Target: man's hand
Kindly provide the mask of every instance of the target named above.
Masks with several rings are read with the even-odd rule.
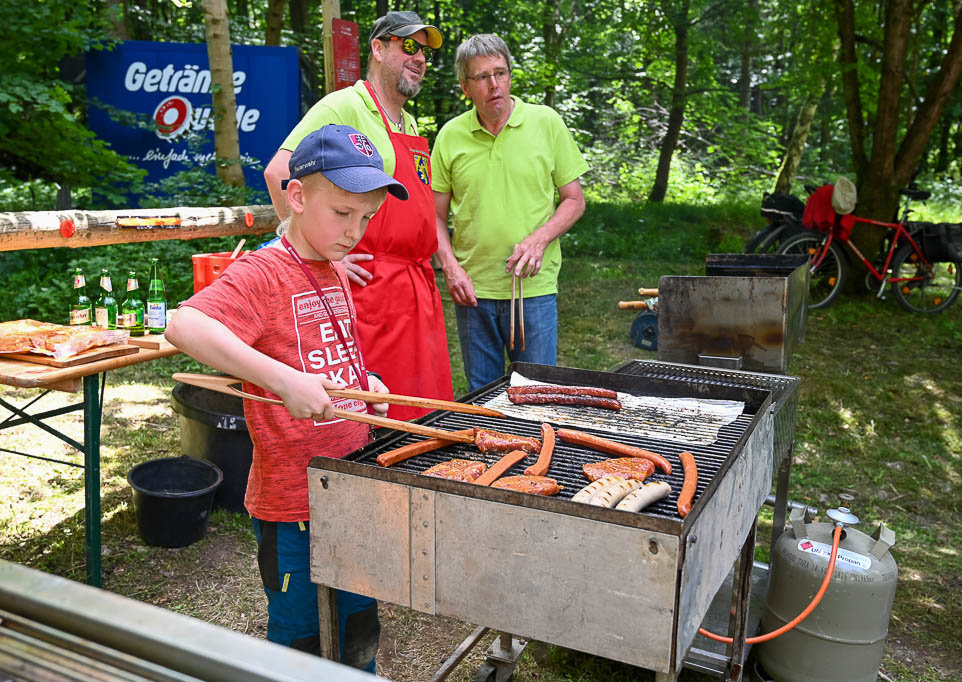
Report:
[[[369,390],[380,393],[389,393],[389,390],[383,382],[376,376],[369,374],[368,376]],[[378,416],[386,416],[389,407],[388,403],[370,403],[370,405]]]
[[[340,261],[344,266],[350,281],[360,286],[365,286],[373,278],[373,274],[358,264],[359,262],[372,261],[375,257],[371,254],[360,254],[348,254]]]
[[[514,272],[515,275],[523,277],[532,277],[541,270],[544,253],[548,243],[541,239],[537,231],[527,237],[520,243],[515,245],[511,256],[506,259],[506,273]]]
[[[311,374],[292,369],[284,378],[282,391],[278,393],[291,416],[295,418],[306,419],[311,418],[321,421],[328,421],[335,418],[331,400],[325,389],[337,389],[344,388],[345,384],[340,381],[333,381],[320,374]]]
[[[464,306],[477,307],[477,301],[472,279],[460,265],[453,261],[443,268],[447,287],[455,303]]]

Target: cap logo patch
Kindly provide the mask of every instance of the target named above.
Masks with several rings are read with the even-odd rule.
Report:
[[[373,157],[375,149],[373,145],[365,135],[358,133],[348,135],[350,140],[356,149],[367,157]]]
[[[413,156],[416,172],[420,181],[426,185],[430,185],[430,161],[428,156],[418,152],[413,152],[412,156]]]

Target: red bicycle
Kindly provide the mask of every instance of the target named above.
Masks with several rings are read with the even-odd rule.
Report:
[[[853,214],[835,215],[829,226],[817,230],[809,229],[787,238],[777,249],[779,254],[808,255],[810,260],[809,309],[823,308],[832,304],[843,289],[851,268],[850,255],[858,259],[867,269],[865,285],[882,299],[889,288],[900,306],[910,312],[930,314],[943,311],[957,300],[962,289],[962,224],[907,222],[910,200],[925,200],[931,194],[913,187],[900,191],[906,200],[900,222],[890,223],[858,217]],[[868,260],[849,239],[854,224],[870,225],[890,232],[883,241],[878,259],[874,263]]]

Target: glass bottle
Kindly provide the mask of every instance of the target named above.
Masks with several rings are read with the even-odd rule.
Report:
[[[134,271],[129,271],[126,290],[126,297],[122,302],[117,324],[118,328],[127,329],[131,336],[143,336],[145,332],[145,304],[139,297],[139,285]]]
[[[97,300],[94,307],[95,318],[97,326],[109,329],[115,329],[117,325],[117,313],[118,309],[116,300],[112,293],[112,287],[111,280],[108,269],[104,268],[101,273],[100,284],[100,295]]]
[[[76,267],[74,274],[74,279],[73,283],[74,293],[74,299],[71,305],[69,316],[69,324],[72,326],[83,325],[92,325],[94,316],[91,302],[85,291],[85,278],[82,268]]]
[[[150,279],[147,300],[147,326],[150,334],[163,334],[166,327],[166,320],[167,304],[165,288],[161,276],[158,258],[152,258]]]

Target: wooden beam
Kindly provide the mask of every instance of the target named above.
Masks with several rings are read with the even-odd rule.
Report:
[[[322,18],[323,22],[322,41],[324,60],[325,94],[333,92],[335,88],[335,70],[333,40],[333,18],[340,18],[340,0],[322,0]]]
[[[180,207],[149,209],[126,209],[110,211],[82,211],[76,210],[0,213],[0,251],[60,247],[76,248],[112,244],[177,239],[193,239],[226,236],[264,234],[274,230],[279,222],[271,204],[233,207]],[[119,227],[117,217],[149,218],[168,217],[179,219],[179,226]],[[70,225],[64,225],[64,221],[71,221],[74,229],[71,236]]]

